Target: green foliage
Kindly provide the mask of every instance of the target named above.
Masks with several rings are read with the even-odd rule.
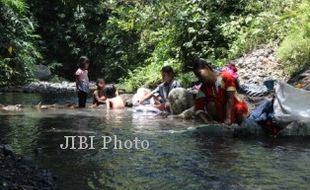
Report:
[[[138,88],[141,87],[146,87],[150,88],[154,87],[160,83],[161,79],[161,68],[165,65],[169,65],[173,67],[176,73],[177,74],[178,74],[180,70],[179,63],[172,59],[171,59],[161,64],[154,64],[156,63],[149,64],[145,67],[140,67],[136,68],[133,72],[129,71],[128,76],[127,78],[123,79],[122,84],[121,82],[120,88],[124,89],[125,91],[132,92]]]
[[[22,83],[32,78],[33,74],[33,66],[41,56],[36,46],[36,40],[40,37],[34,34],[35,24],[28,12],[23,0],[15,1],[11,1],[0,1],[0,34],[1,32],[0,41],[0,85],[4,85]]]
[[[300,70],[306,67],[310,67],[310,48],[309,43],[310,45],[310,2],[306,0],[299,6],[294,18],[295,24],[291,26],[291,31],[287,37],[283,41],[280,45],[278,50],[277,55],[281,62],[286,66],[288,73],[292,73]]]
[[[122,87],[128,90],[133,90],[141,86],[152,87],[160,82],[160,70],[163,65],[172,65],[178,73],[177,79],[186,85],[195,77],[188,71],[193,66],[188,63],[195,58],[202,58],[210,60],[217,67],[224,65],[227,61],[234,58],[255,48],[259,45],[275,41],[282,42],[278,54],[279,59],[287,65],[292,65],[292,68],[299,68],[308,62],[309,52],[309,2],[300,0],[233,0],[149,0],[145,1],[137,0],[128,1],[110,0],[60,0],[46,1],[34,0],[30,1],[18,0],[0,0],[0,31],[2,35],[0,39],[1,50],[0,55],[0,81],[2,85],[12,82],[20,83],[32,78],[32,66],[39,61],[49,66],[55,76],[53,80],[57,81],[62,78],[73,80],[73,74],[76,69],[77,60],[82,54],[87,56],[91,59],[90,72],[90,79],[94,81],[97,77],[105,78],[109,81],[119,81]]]
[[[56,74],[62,77],[72,80],[74,71],[77,67],[77,61],[80,56],[85,55],[89,57],[91,61],[90,70],[90,77],[93,81],[98,77],[102,77],[106,78],[110,81],[114,81],[125,75],[127,71],[135,68],[143,62],[144,58],[144,52],[138,50],[138,42],[140,37],[136,27],[132,26],[132,20],[139,11],[138,3],[134,4],[129,2],[109,1],[96,0],[92,1],[66,1],[62,0],[48,1],[42,1],[36,0],[29,2],[30,7],[38,20],[40,26],[38,31],[42,38],[42,43],[45,48],[43,52],[45,59],[45,63],[50,64],[54,62],[62,63],[62,68],[57,70]],[[122,20],[129,20],[127,23]]]
[[[5,7],[10,8],[17,12],[21,13],[25,12],[28,7],[27,6],[24,0],[0,0],[0,4],[3,6],[7,6]]]
[[[178,64],[177,68],[182,71],[187,70],[192,66],[187,64],[194,58],[204,58],[210,60],[217,67],[224,65],[228,60],[236,57],[253,49],[259,45],[275,41],[281,41],[289,32],[289,28],[296,22],[292,18],[297,5],[300,3],[300,0],[286,0],[282,1],[272,0],[266,0],[258,1],[254,0],[246,1],[242,0],[232,1],[225,0],[217,1],[210,0],[178,1],[179,2],[161,0],[158,4],[145,5],[146,7],[140,9],[140,14],[135,15],[136,19],[135,26],[143,25],[144,32],[141,33],[140,48],[138,49],[148,52],[148,57],[143,64],[148,65],[143,68],[140,67],[132,72],[121,82],[132,88],[138,88],[144,81],[148,81],[147,74],[152,69],[156,73],[166,60],[173,60]],[[154,80],[154,76],[150,74],[150,80]],[[180,76],[188,74],[182,72]],[[143,19],[138,17],[143,15]],[[152,9],[146,6],[154,7]],[[144,83],[149,85],[149,82]]]
[[[229,49],[228,58],[232,59],[246,52],[255,48],[259,45],[269,43],[275,41],[280,41],[287,35],[289,27],[292,25],[293,21],[290,17],[294,8],[295,8],[299,1],[293,0],[286,0],[282,1],[272,0],[266,0],[260,1],[252,0],[247,3],[244,9],[243,14],[237,15],[230,15],[226,23],[221,24],[222,31],[224,36],[229,40]]]

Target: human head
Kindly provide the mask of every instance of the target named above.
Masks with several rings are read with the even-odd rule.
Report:
[[[210,62],[200,59],[193,61],[193,71],[195,75],[199,80],[204,81],[208,81],[212,80],[212,78],[214,74],[213,69]]]
[[[163,82],[165,82],[169,83],[173,80],[174,76],[174,72],[172,67],[170,66],[164,66],[163,68],[162,66],[161,73]]]
[[[116,95],[116,89],[114,85],[112,84],[106,86],[104,92],[105,90],[105,94],[107,98],[114,98]]]
[[[82,55],[79,59],[78,63],[78,67],[81,69],[83,69],[87,70],[89,66],[90,62],[91,61],[87,58],[89,57],[83,56]]]
[[[104,79],[99,78],[98,80],[97,78],[96,84],[97,88],[103,89],[105,87],[105,83],[106,84]]]

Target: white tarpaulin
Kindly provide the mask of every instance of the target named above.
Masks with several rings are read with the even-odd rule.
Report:
[[[275,91],[274,110],[276,120],[280,122],[287,122],[298,121],[303,120],[310,121],[310,91],[308,91],[301,89],[297,89],[292,86],[288,84],[283,82],[279,82],[277,86]]]

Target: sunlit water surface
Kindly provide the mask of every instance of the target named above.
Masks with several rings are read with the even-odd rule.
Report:
[[[59,110],[46,110],[41,112],[26,107],[23,112],[0,112],[0,144],[10,144],[17,153],[27,156],[31,156],[40,167],[49,169],[56,175],[59,189],[79,189],[83,190],[92,189],[240,189],[309,189],[310,177],[310,150],[309,139],[243,139],[211,137],[197,135],[193,129],[200,124],[159,116],[138,114],[129,109],[122,111],[107,111],[103,109]],[[75,97],[67,96],[52,97],[33,94],[0,94],[0,103],[5,104],[21,103],[26,105],[35,104],[41,101],[45,103],[75,102]],[[127,149],[113,150],[111,146],[108,150],[101,150],[103,142],[101,136],[111,136],[116,135],[119,140],[132,140],[136,138],[149,141],[149,149],[145,150]],[[96,136],[94,144],[96,150],[61,150],[59,146],[64,142],[64,136],[76,136]]]

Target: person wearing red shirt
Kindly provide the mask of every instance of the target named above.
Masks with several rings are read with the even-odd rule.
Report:
[[[240,124],[248,115],[248,107],[246,103],[238,97],[236,89],[236,79],[231,73],[227,71],[223,71],[218,73],[214,72],[210,64],[205,61],[201,60],[194,61],[194,72],[197,77],[203,82],[196,96],[195,107],[195,112],[198,117],[203,121],[207,123],[218,122],[227,124],[238,123]]]

